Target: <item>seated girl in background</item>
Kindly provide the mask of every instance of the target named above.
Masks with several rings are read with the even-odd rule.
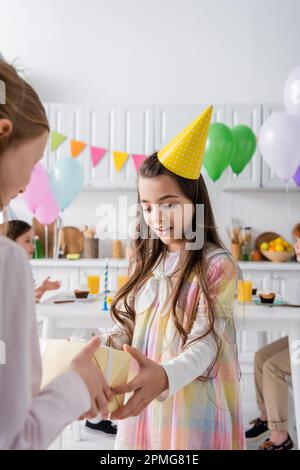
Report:
[[[27,254],[29,259],[32,258],[35,251],[34,238],[34,232],[33,227],[26,222],[21,220],[13,220],[8,222],[7,237],[14,241],[18,244],[24,249]],[[50,275],[38,286],[35,287],[34,292],[36,302],[39,302],[41,298],[47,291],[51,291],[59,289],[61,285],[61,281],[50,281]]]

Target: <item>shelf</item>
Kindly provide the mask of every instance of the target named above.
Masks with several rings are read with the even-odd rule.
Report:
[[[106,258],[91,259],[87,259],[71,260],[63,259],[55,260],[50,258],[48,259],[31,260],[30,263],[32,267],[40,268],[43,267],[64,267],[62,268],[94,267],[105,268],[106,262]],[[116,259],[108,258],[108,268],[128,268],[128,260],[123,258],[121,259]]]
[[[106,258],[92,259],[83,259],[75,260],[59,259],[58,261],[51,259],[30,260],[31,267],[66,267],[70,268],[85,267],[94,267],[105,268]],[[251,262],[240,261],[238,264],[242,271],[256,270],[265,271],[300,271],[300,263],[294,262],[277,263],[269,261]],[[121,259],[116,259],[108,258],[108,266],[111,268],[128,268],[128,260],[123,258]]]
[[[245,271],[248,270],[274,271],[300,271],[300,263],[294,262],[287,262],[279,263],[268,261],[262,261],[254,262],[241,261],[237,263],[241,269]]]
[[[225,188],[224,187],[223,192],[232,193],[244,193],[248,192],[263,193],[287,193],[287,191],[285,187],[256,187],[258,188],[248,187],[243,188],[239,187],[241,188]],[[300,187],[291,187],[288,189],[288,193],[297,193],[297,191],[300,195]]]

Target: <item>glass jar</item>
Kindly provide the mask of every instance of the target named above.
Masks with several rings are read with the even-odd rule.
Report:
[[[244,261],[250,261],[251,257],[251,250],[252,234],[251,227],[243,227],[241,231],[241,260]]]

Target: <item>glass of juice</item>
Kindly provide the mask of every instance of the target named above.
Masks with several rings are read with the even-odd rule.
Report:
[[[238,283],[238,302],[243,303],[251,303],[252,299],[252,292],[253,284],[251,280],[239,280]]]
[[[90,294],[99,294],[100,288],[100,276],[98,275],[88,275],[87,280],[87,284]]]
[[[117,280],[117,286],[119,290],[126,282],[127,282],[129,277],[128,276],[128,275],[123,274],[119,274]]]

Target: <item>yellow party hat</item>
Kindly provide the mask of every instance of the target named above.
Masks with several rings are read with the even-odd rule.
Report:
[[[213,107],[209,106],[206,110],[193,121],[181,132],[166,145],[163,149],[158,152],[158,159],[165,168],[174,173],[185,178],[192,179],[198,179],[200,175],[203,158],[205,150],[208,131],[212,115]]]

